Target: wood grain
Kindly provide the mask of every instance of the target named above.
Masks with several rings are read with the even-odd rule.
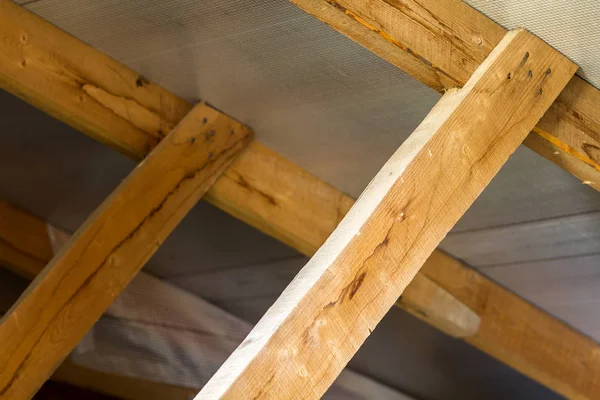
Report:
[[[291,0],[289,1],[430,87],[439,92],[464,85],[471,75],[500,41],[506,32],[504,28],[460,0],[404,0],[400,1],[382,0]],[[600,91],[576,75],[533,130],[532,137],[524,142],[530,148],[563,168],[600,191],[600,110],[597,106],[600,102]]]
[[[413,278],[438,244],[477,197],[542,116],[578,68],[538,38],[523,30],[510,31],[475,72],[463,89],[448,91],[421,124],[379,172],[331,236],[296,277],[243,342],[201,391],[196,399],[289,398],[320,398]]]
[[[103,143],[107,144],[135,159],[140,159],[192,108],[189,103],[144,78],[135,72],[90,47],[22,8],[6,0],[0,0],[0,32],[6,45],[0,48],[0,86]],[[277,239],[306,255],[312,256],[325,241],[354,203],[353,199],[262,145],[253,141],[221,176],[205,196],[208,201],[234,216]]]
[[[0,399],[26,399],[30,398],[158,248],[185,215],[197,202],[236,155],[251,140],[252,132],[200,102],[161,143],[115,190],[88,219],[64,248],[60,251],[37,277],[9,312],[0,322],[0,341],[4,344],[0,349]]]

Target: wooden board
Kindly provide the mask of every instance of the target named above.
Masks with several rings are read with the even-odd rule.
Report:
[[[457,256],[474,267],[483,267],[495,265],[508,265],[516,263],[565,257],[594,253],[600,251],[600,212],[591,213],[532,222],[528,223],[462,233],[450,234],[442,243],[440,247],[449,253]],[[477,246],[472,245],[477,242]]]
[[[233,398],[320,398],[412,279],[438,244],[485,187],[542,116],[578,68],[538,38],[523,30],[509,32],[475,72],[463,89],[448,91],[423,122],[384,166],[334,232],[273,305],[244,341],[200,392],[196,399]]]
[[[418,1],[412,0],[397,2],[385,0],[364,1],[360,0],[289,0],[294,4],[365,47],[435,90],[441,92],[464,84],[506,33],[505,29],[460,0],[437,1],[433,0]],[[527,140],[525,144],[543,156],[555,162],[583,181],[600,191],[600,112],[597,106],[600,101],[600,92],[591,85],[578,77],[574,77],[565,90],[532,132],[538,136]]]
[[[161,143],[117,188],[90,217],[69,242],[50,262],[4,318],[0,322],[0,339],[4,344],[0,350],[0,364],[5,366],[0,373],[0,398],[21,399],[30,398],[158,248],[179,222],[208,189],[241,149],[251,140],[252,132],[200,102]]]

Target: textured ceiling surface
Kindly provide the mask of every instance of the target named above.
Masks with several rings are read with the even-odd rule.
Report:
[[[597,0],[530,0],[526,1],[518,0],[466,0],[466,2],[498,23],[508,29],[524,27],[532,32],[572,59],[580,68],[578,74],[596,87],[600,88],[600,26],[600,8]]]
[[[414,129],[440,96],[284,0],[170,0],[36,0],[23,2],[32,11],[188,100],[203,99],[254,128],[259,140],[340,189],[356,197],[384,162]],[[600,267],[594,255],[600,252],[600,194],[526,148],[520,148],[460,222],[442,247],[474,266],[592,336],[600,340],[600,299],[591,295],[573,305],[569,297],[583,287],[585,293],[593,293],[592,281],[600,283]],[[0,196],[73,232],[135,164],[2,92],[0,98]],[[255,267],[294,260],[296,253],[203,203],[197,206],[149,263],[148,270],[200,294],[212,296],[216,286],[224,292],[239,293],[239,282],[222,278],[219,269],[239,268],[240,277],[260,274]],[[468,2],[506,27],[524,26],[550,42],[582,66],[581,75],[598,86],[600,79],[600,16],[596,1],[474,1]],[[251,314],[259,312],[275,292],[270,288],[264,292],[252,292],[258,302],[227,300],[230,308]],[[489,372],[493,361],[479,361],[462,370],[464,386],[477,381],[477,371]],[[422,347],[432,346],[456,355],[452,362],[461,362],[451,341],[425,334]],[[539,284],[530,275],[541,270],[560,297],[542,296]],[[363,356],[363,367],[393,384],[405,384],[390,371],[374,369]],[[453,398],[451,382],[429,395],[433,398]],[[407,337],[420,330],[408,324]],[[395,336],[384,327],[380,337]],[[214,279],[219,285],[208,285],[204,279]],[[562,269],[569,270],[569,279],[564,279]],[[401,324],[394,319],[383,326]]]

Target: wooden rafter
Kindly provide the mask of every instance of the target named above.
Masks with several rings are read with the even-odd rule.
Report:
[[[52,260],[0,322],[0,366],[0,399],[29,399],[97,320],[188,212],[204,194],[245,145],[251,140],[252,132],[241,124],[235,122],[201,103],[194,107],[155,149],[115,190],[88,219],[65,247]]]
[[[541,40],[523,29],[508,33],[473,74],[463,88],[448,91],[419,126],[379,172],[337,228],[306,266],[301,271],[242,343],[200,392],[196,399],[289,398],[320,398],[413,278],[439,243],[486,186],[547,110],[577,70],[576,66]]]
[[[0,86],[94,138],[139,161],[154,146],[165,132],[160,127],[174,126],[191,108],[191,104],[147,80],[128,68],[88,46],[38,17],[7,0],[0,0],[0,35],[8,52],[0,51]],[[432,280],[481,316],[483,326],[495,326],[493,330],[481,328],[475,337],[467,341],[543,384],[561,393],[576,393],[582,398],[593,399],[600,388],[600,380],[594,372],[600,368],[585,369],[584,365],[597,365],[598,361],[590,355],[598,353],[598,345],[452,258],[436,251],[422,269]],[[225,172],[204,198],[222,209],[309,256],[313,255],[331,233],[352,205],[355,200],[254,141]],[[586,131],[598,132],[593,113],[587,111],[598,97],[597,91],[589,85],[572,80],[561,96],[582,103],[577,108],[585,118]],[[520,328],[536,334],[538,339],[525,335],[502,337],[501,321],[517,321]],[[100,87],[114,96],[108,104],[102,103],[86,92],[98,95],[90,86]],[[136,103],[128,115],[111,111],[134,103],[123,100],[128,99]],[[13,257],[27,256],[29,249],[17,249]],[[407,290],[400,302],[408,301],[411,294]],[[454,274],[446,274],[449,264]],[[522,312],[531,318],[521,319]],[[570,370],[574,375],[562,373]]]
[[[378,0],[289,0],[294,4],[319,19],[438,92],[463,85],[507,32],[504,28],[460,0],[404,0],[400,1]],[[600,190],[600,97],[600,91],[578,77],[574,77],[523,144],[557,164],[596,189]]]

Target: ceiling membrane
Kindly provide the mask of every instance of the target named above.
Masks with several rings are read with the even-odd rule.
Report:
[[[508,29],[522,27],[526,28],[547,42],[575,62],[580,68],[578,74],[596,87],[600,89],[600,8],[597,0],[503,0],[465,0],[468,4]]]

